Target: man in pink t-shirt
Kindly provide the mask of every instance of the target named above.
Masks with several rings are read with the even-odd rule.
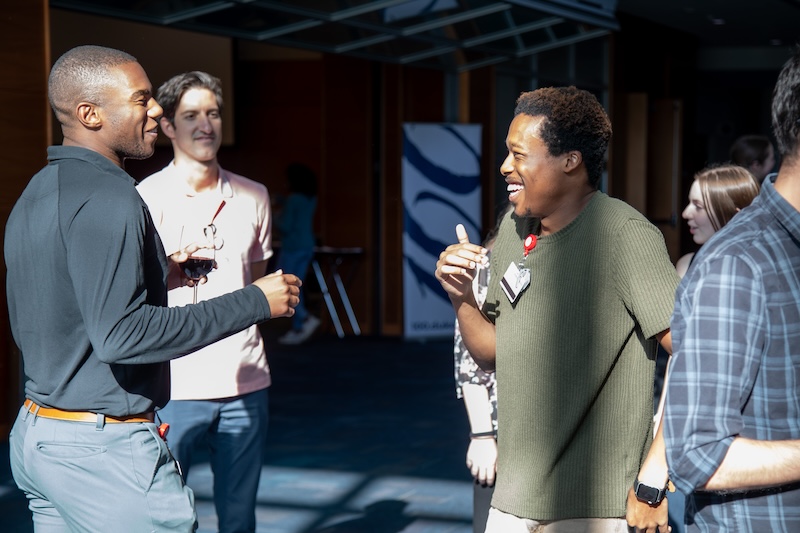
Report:
[[[197,300],[202,301],[223,295],[245,286],[265,273],[267,261],[272,256],[270,200],[266,186],[220,168],[217,158],[222,134],[222,95],[219,80],[205,72],[190,72],[173,77],[159,88],[156,97],[165,110],[160,122],[161,129],[173,143],[174,159],[165,168],[143,180],[137,187],[148,207],[168,255],[178,252],[196,235],[208,235],[213,241],[215,267],[197,289]],[[268,419],[267,389],[272,382],[262,339],[256,325],[171,362],[171,400],[158,416],[171,427],[168,436],[170,447],[187,477],[192,463],[192,453],[198,443],[208,446],[214,478],[214,498],[220,532],[255,532],[255,499],[258,486]],[[195,289],[174,263],[169,276],[168,305],[181,306],[192,303]]]

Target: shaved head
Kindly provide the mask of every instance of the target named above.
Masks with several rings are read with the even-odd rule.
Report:
[[[105,91],[113,79],[111,69],[124,64],[137,62],[136,58],[129,54],[115,49],[91,45],[77,46],[63,54],[55,63],[51,70],[48,85],[49,100],[59,122],[64,126],[71,122],[76,105],[82,101],[102,105]]]

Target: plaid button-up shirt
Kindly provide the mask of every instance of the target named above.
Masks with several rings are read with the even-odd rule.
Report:
[[[664,427],[670,476],[677,487],[687,494],[704,485],[719,467],[735,437],[769,441],[800,438],[800,213],[776,192],[772,180],[767,179],[758,198],[702,247],[676,294],[676,305],[672,320],[673,354],[665,410]],[[693,531],[800,532],[800,483],[766,490],[722,493],[695,491],[687,503],[687,521]]]

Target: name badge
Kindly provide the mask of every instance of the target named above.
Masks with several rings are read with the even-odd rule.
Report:
[[[509,266],[501,280],[501,287],[511,303],[514,303],[522,292],[527,288],[530,283],[530,270],[526,268],[520,269],[516,263],[512,262]]]

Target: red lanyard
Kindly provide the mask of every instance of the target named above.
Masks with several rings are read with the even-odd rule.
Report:
[[[530,252],[534,249],[537,243],[537,236],[533,234],[529,234],[524,241],[523,245],[524,251],[523,255],[525,259]]]
[[[216,218],[226,204],[225,200],[223,199],[220,204],[213,216],[209,224],[209,225],[213,225]]]

